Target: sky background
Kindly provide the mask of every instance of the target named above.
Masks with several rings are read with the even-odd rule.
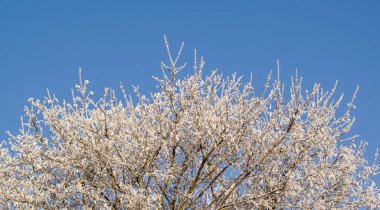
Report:
[[[320,82],[324,88],[328,89],[332,87],[335,81],[339,80],[338,93],[345,93],[346,98],[343,110],[358,84],[360,88],[356,102],[357,108],[353,113],[357,120],[352,133],[360,135],[360,140],[369,142],[367,157],[372,160],[376,148],[380,146],[379,132],[380,128],[380,86],[379,82],[380,70],[380,0],[355,1],[343,0],[315,1],[294,0],[286,1],[135,1],[89,1],[81,0],[50,1],[44,0],[34,1],[0,0],[0,140],[7,140],[6,129],[16,134],[20,124],[20,117],[29,97],[44,98],[47,88],[59,98],[70,99],[71,90],[78,80],[78,68],[82,66],[84,78],[90,80],[90,86],[97,98],[101,97],[104,86],[118,89],[118,83],[122,81],[128,92],[132,93],[131,85],[140,85],[143,93],[148,94],[155,91],[155,83],[151,76],[155,75],[160,76],[160,61],[167,59],[162,35],[166,34],[175,52],[182,40],[185,44],[182,62],[187,61],[191,64],[193,57],[193,49],[197,48],[199,55],[203,55],[206,61],[205,75],[216,69],[227,76],[235,72],[246,77],[253,73],[255,87],[261,89],[270,70],[276,70],[276,58],[281,62],[281,79],[288,84],[297,67],[304,80],[304,88],[311,89],[313,82]]]

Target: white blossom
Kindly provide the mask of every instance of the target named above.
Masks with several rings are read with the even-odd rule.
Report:
[[[154,77],[158,85],[158,91],[149,97],[142,95],[135,86],[136,100],[128,96],[121,84],[123,100],[117,99],[114,91],[107,88],[102,98],[94,101],[92,92],[88,90],[89,81],[80,79],[70,103],[49,94],[44,100],[30,98],[31,106],[26,108],[20,131],[17,135],[9,134],[9,140],[3,143],[0,155],[0,208],[41,209],[91,208],[100,209],[256,209],[276,208],[335,209],[380,208],[379,190],[372,178],[377,174],[378,165],[367,162],[363,156],[366,144],[358,144],[349,132],[354,120],[350,115],[350,109],[355,108],[353,99],[344,113],[338,116],[338,109],[343,97],[335,98],[335,87],[330,91],[326,91],[316,84],[309,91],[301,89],[302,78],[296,76],[292,79],[289,94],[279,78],[272,83],[270,74],[263,93],[258,93],[252,86],[252,79],[246,84],[242,84],[242,78],[235,74],[226,78],[214,71],[208,76],[203,75],[204,60],[195,56],[193,73],[179,80],[178,73],[186,68],[177,64],[182,48],[176,57],[172,57],[169,46],[166,42],[170,63],[162,63],[162,78]]]

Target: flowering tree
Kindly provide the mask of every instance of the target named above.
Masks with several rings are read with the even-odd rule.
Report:
[[[337,208],[348,209],[380,207],[380,192],[371,176],[377,173],[377,164],[370,165],[363,157],[365,144],[356,145],[353,137],[345,137],[354,121],[350,116],[350,109],[354,107],[352,99],[342,116],[337,116],[337,110],[343,98],[334,99],[335,86],[331,91],[325,91],[317,84],[309,91],[301,90],[301,78],[295,77],[291,84],[289,97],[284,97],[284,87],[278,78],[270,87],[271,75],[266,83],[264,93],[256,93],[250,82],[242,84],[240,76],[223,77],[215,72],[208,76],[202,76],[204,61],[195,55],[194,73],[180,80],[176,75],[186,66],[178,66],[177,62],[183,45],[177,56],[173,57],[166,41],[170,64],[162,63],[163,78],[154,78],[158,83],[159,90],[149,97],[140,94],[136,87],[136,102],[127,96],[122,86],[123,100],[116,99],[114,91],[105,88],[104,96],[96,102],[87,88],[88,82],[80,80],[71,103],[49,96],[42,100],[30,99],[31,107],[26,109],[19,135],[10,135],[9,141],[3,143],[0,155],[0,208],[21,208],[54,209],[62,208],[129,209],[228,209],[310,208],[325,209]]]

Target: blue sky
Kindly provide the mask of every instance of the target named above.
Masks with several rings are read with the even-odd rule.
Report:
[[[46,93],[47,88],[59,98],[68,98],[78,78],[78,66],[82,67],[84,77],[89,80],[96,97],[101,97],[102,88],[106,86],[117,89],[119,82],[123,82],[128,91],[132,93],[131,85],[140,85],[143,92],[148,93],[155,90],[155,84],[150,75],[160,75],[160,61],[166,58],[162,35],[167,35],[173,48],[177,48],[181,41],[185,42],[183,61],[192,61],[193,48],[197,48],[199,54],[204,55],[206,61],[205,74],[216,68],[227,76],[235,72],[248,77],[252,72],[256,87],[261,88],[269,71],[276,68],[276,58],[280,59],[282,81],[289,81],[297,68],[304,79],[304,87],[310,88],[314,82],[321,82],[324,88],[331,88],[336,80],[339,80],[338,92],[350,97],[358,84],[360,88],[356,103],[358,108],[352,113],[358,118],[352,133],[361,135],[361,140],[369,142],[368,157],[372,157],[376,147],[380,147],[379,133],[380,129],[380,86],[379,82],[380,70],[380,1],[304,1],[300,0],[282,1],[105,1],[76,1],[72,0],[60,1],[10,1],[0,0],[0,139],[6,139],[5,130],[17,132],[20,117],[29,97],[42,98]]]

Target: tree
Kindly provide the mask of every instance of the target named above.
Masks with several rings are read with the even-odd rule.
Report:
[[[43,100],[30,99],[31,107],[26,109],[19,135],[10,135],[9,141],[3,143],[0,158],[0,208],[25,208],[48,209],[68,208],[153,209],[236,209],[305,208],[328,209],[337,208],[348,209],[380,207],[380,192],[371,176],[377,174],[377,164],[368,164],[363,155],[366,143],[356,144],[355,136],[346,138],[355,119],[349,116],[356,93],[343,114],[338,116],[337,111],[343,97],[334,100],[335,87],[330,91],[325,91],[316,83],[310,92],[301,90],[302,78],[293,77],[290,89],[290,96],[284,97],[284,87],[279,78],[272,83],[269,74],[264,93],[256,93],[250,82],[242,84],[242,79],[235,74],[230,77],[224,77],[215,71],[208,76],[202,76],[204,61],[195,55],[194,72],[183,79],[178,79],[178,73],[186,67],[177,65],[183,44],[177,56],[173,57],[165,38],[170,61],[169,65],[161,63],[163,78],[154,78],[158,83],[158,91],[149,97],[143,95],[135,88],[137,103],[128,97],[121,84],[124,100],[117,99],[113,90],[106,88],[103,97],[97,101],[92,100],[92,92],[88,92],[88,81],[80,81],[76,87],[77,93],[69,104],[49,95]]]

